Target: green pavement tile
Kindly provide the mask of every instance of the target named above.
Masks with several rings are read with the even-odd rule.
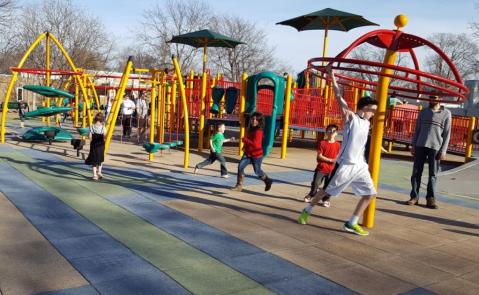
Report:
[[[91,191],[96,193],[98,195],[102,196],[119,195],[123,195],[132,194],[132,191],[125,188],[121,186],[111,183],[105,182],[100,180],[96,180],[96,181],[88,179],[89,180],[80,180],[75,182],[79,184],[79,185]]]
[[[129,227],[112,225],[105,228],[112,237],[121,242],[126,246],[136,252],[138,250],[143,249],[144,254],[145,249],[158,247],[158,245],[169,244],[177,244],[183,242],[175,237],[146,222],[141,222],[137,221],[129,225]]]
[[[218,261],[205,264],[200,264],[182,268],[164,271],[165,273],[191,292],[198,295],[207,294],[221,294],[233,292],[244,291],[255,288],[261,287],[261,285]]]
[[[146,245],[140,244],[136,247],[131,249],[153,265],[163,271],[192,266],[198,264],[210,263],[215,261],[215,259],[201,251],[185,243],[175,243],[173,244],[168,244]]]

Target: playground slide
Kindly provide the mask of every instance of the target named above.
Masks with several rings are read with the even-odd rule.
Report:
[[[273,146],[275,134],[276,118],[272,116],[268,115],[265,118],[263,133],[262,147],[263,151],[263,159],[266,158]]]

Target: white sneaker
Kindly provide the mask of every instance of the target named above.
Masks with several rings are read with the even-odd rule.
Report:
[[[320,206],[325,207],[330,207],[330,202],[329,201],[325,201],[325,202],[319,204]]]
[[[304,202],[309,203],[311,202],[311,197],[308,195],[307,194],[304,198]]]

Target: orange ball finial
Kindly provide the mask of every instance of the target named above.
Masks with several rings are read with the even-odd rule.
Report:
[[[408,19],[405,15],[402,14],[397,16],[396,17],[394,20],[394,23],[398,30],[406,25],[408,21]]]

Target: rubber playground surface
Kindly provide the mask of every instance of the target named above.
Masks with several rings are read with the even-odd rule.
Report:
[[[148,162],[148,156],[138,144],[113,141],[105,163],[104,180],[91,180],[91,171],[84,163],[89,146],[77,157],[69,142],[40,143],[19,141],[18,136],[25,131],[18,128],[18,120],[8,121],[6,144],[0,144],[0,294],[252,294],[477,294],[479,287],[479,198],[454,194],[472,183],[455,182],[437,196],[439,210],[427,209],[423,198],[419,207],[402,205],[408,198],[412,162],[401,152],[394,153],[401,157],[385,156],[381,164],[379,192],[376,204],[375,224],[366,238],[339,230],[349,217],[358,200],[349,189],[338,198],[332,199],[330,208],[316,207],[306,225],[298,225],[297,219],[305,204],[302,200],[308,191],[312,179],[316,153],[314,148],[288,148],[287,160],[279,160],[280,149],[276,144],[262,168],[274,182],[272,189],[265,193],[263,183],[253,175],[252,166],[248,167],[243,192],[232,192],[228,189],[236,184],[237,150],[233,143],[223,147],[231,179],[219,178],[219,164],[205,167],[198,175],[192,175],[193,167],[207,156],[207,151],[198,153],[192,149],[188,169],[183,169],[183,150],[173,150],[155,154],[153,163]],[[458,166],[461,157],[450,156],[455,164],[443,166],[449,181],[458,173],[477,173],[477,166]]]

